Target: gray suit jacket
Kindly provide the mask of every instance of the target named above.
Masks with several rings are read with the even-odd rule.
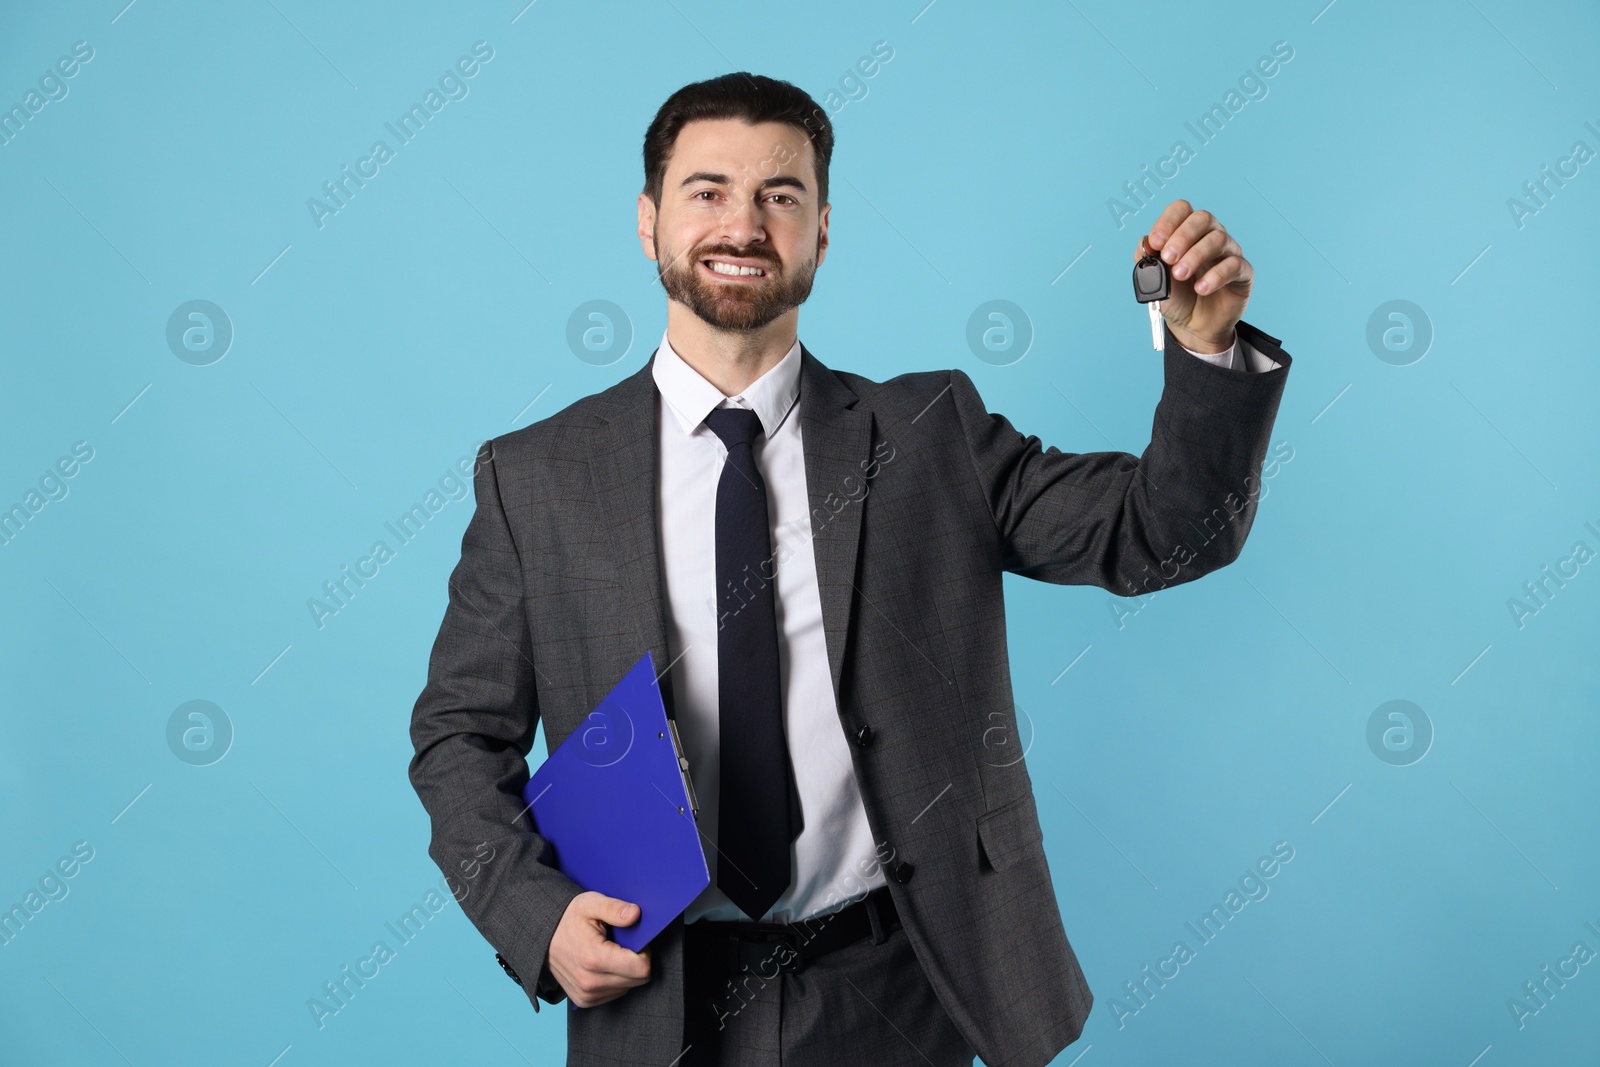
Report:
[[[918,958],[947,1013],[989,1067],[1043,1066],[1079,1035],[1094,1000],[1063,929],[1027,765],[995,742],[1018,737],[1007,656],[1002,572],[1133,595],[1194,579],[1237,558],[1254,516],[1268,440],[1291,361],[1275,339],[1242,322],[1239,335],[1281,365],[1268,373],[1222,370],[1183,351],[1168,333],[1163,360],[1165,383],[1145,452],[1060,453],[990,412],[962,370],[908,373],[881,383],[827,367],[803,347],[799,415],[831,679],[869,822],[881,853],[892,848],[889,888]],[[554,867],[519,798],[537,721],[543,717],[548,748],[558,746],[647,648],[658,664],[671,664],[656,523],[656,392],[649,364],[620,382],[539,422],[484,443],[475,477],[476,502],[412,724],[411,780],[433,823],[429,853],[456,885],[465,913],[517,974],[536,1010],[548,944],[569,900],[582,890]],[[683,926],[681,917],[654,940],[652,979],[612,1002],[568,1015],[569,1065],[669,1064],[683,1052]]]

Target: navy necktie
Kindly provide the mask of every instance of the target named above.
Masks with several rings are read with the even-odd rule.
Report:
[[[775,608],[775,557],[772,551],[766,485],[754,462],[752,444],[763,429],[754,410],[727,406],[710,411],[705,422],[727,447],[727,458],[718,483],[715,521],[718,642],[720,761],[717,885],[753,921],[760,921],[791,882],[790,846],[802,826],[784,727]]]

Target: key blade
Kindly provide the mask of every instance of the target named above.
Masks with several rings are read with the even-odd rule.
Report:
[[[1148,303],[1152,334],[1153,348],[1158,351],[1164,348],[1163,322],[1160,309],[1160,301]]]

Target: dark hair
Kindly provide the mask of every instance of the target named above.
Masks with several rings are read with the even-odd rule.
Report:
[[[823,109],[805,92],[791,83],[760,75],[738,72],[686,85],[672,94],[658,111],[645,134],[643,150],[645,178],[644,192],[660,207],[666,168],[680,129],[691,121],[736,118],[753,125],[765,122],[779,122],[801,129],[807,134],[813,148],[820,206],[828,203],[828,170],[834,143],[833,126]]]

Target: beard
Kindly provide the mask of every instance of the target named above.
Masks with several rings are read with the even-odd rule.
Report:
[[[668,296],[687,306],[703,321],[719,329],[745,332],[758,330],[804,302],[811,292],[816,266],[815,254],[791,273],[783,269],[769,249],[762,247],[739,249],[726,245],[701,247],[689,256],[667,255],[657,260],[658,276]],[[733,281],[723,282],[707,277],[701,266],[701,260],[718,256],[758,260],[767,276],[756,283]],[[663,250],[658,238],[655,247]]]

